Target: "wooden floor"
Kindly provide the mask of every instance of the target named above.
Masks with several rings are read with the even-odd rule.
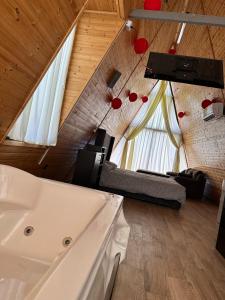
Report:
[[[192,300],[199,299],[210,300],[225,299],[225,260],[215,249],[217,230],[216,218],[217,208],[213,205],[198,202],[188,201],[185,207],[178,211],[138,201],[127,199],[124,204],[124,208],[125,216],[131,228],[126,260],[120,266],[113,295],[113,300],[174,300]]]

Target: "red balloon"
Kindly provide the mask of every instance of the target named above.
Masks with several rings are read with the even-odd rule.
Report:
[[[115,98],[111,101],[111,105],[113,109],[118,109],[122,106],[122,102],[120,98]]]
[[[179,118],[183,118],[185,116],[185,112],[179,112],[178,115]]]
[[[143,54],[148,50],[149,46],[149,45],[148,41],[144,38],[138,38],[140,39],[136,39],[134,42],[134,49],[137,55],[138,54]]]
[[[144,96],[141,98],[143,102],[144,103],[148,102],[148,97],[146,96]]]
[[[204,109],[208,107],[208,106],[212,104],[212,101],[208,99],[206,99],[202,101],[202,108]]]
[[[161,0],[145,0],[144,3],[144,9],[147,10],[160,10],[161,8]]]
[[[174,55],[176,54],[176,49],[175,48],[171,48],[168,52],[169,54]]]
[[[136,93],[131,93],[130,92],[129,97],[130,102],[135,102],[136,101],[138,97]]]

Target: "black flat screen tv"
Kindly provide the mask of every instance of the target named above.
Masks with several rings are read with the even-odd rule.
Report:
[[[217,60],[204,58],[174,55],[152,52],[150,52],[148,63],[145,74],[145,78],[149,78],[190,84],[218,88],[223,89],[224,85],[223,60]]]

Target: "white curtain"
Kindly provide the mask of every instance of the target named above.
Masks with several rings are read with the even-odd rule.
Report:
[[[176,149],[171,142],[166,130],[161,105],[159,105],[151,119],[149,121],[145,129],[135,138],[134,153],[131,170],[135,171],[138,169],[143,169],[156,172],[165,173],[168,171],[172,171],[176,157]],[[182,137],[180,128],[178,123],[169,85],[166,91],[167,99],[167,107],[171,130],[175,136],[177,141],[181,140]],[[145,115],[148,108],[158,91],[160,84],[158,84],[154,89],[150,97],[149,105],[143,105],[141,109],[129,127],[128,132],[134,126],[142,120]],[[125,142],[125,138],[123,138],[114,151],[111,160],[118,164],[121,160],[123,146]],[[184,149],[181,145],[180,156],[180,166],[181,170],[187,168],[186,158],[184,153]]]
[[[66,81],[70,59],[75,35],[75,27],[66,40],[64,44],[54,60],[31,98],[11,130],[8,135],[9,138],[14,140],[21,141],[33,144],[52,146],[56,146],[61,111],[65,88]]]
[[[134,158],[132,164],[132,170],[143,169],[162,173],[166,173],[168,171],[172,171],[174,163],[176,153],[176,149],[171,142],[169,137],[167,133],[163,127],[163,119],[161,109],[161,105],[159,105],[154,115],[148,124],[148,126],[136,137],[135,141],[134,154]]]

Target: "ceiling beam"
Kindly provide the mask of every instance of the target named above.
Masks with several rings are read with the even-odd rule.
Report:
[[[174,12],[158,11],[153,11],[141,9],[136,9],[131,11],[129,15],[130,18],[152,20],[165,21],[183,23],[199,25],[205,25],[214,26],[225,27],[225,17],[203,15],[188,13],[178,13]]]

